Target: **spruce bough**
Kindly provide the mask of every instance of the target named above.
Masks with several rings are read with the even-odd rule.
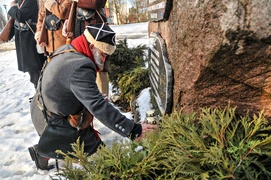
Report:
[[[160,125],[161,129],[157,132],[151,133],[146,138],[140,142],[134,141],[135,142],[128,141],[114,142],[112,146],[101,147],[96,154],[88,157],[82,154],[81,147],[77,149],[78,156],[77,165],[81,168],[74,168],[73,163],[67,163],[67,165],[60,175],[74,180],[78,174],[86,179],[109,179],[122,180],[177,179],[193,179],[209,180],[213,179],[264,180],[270,179],[271,175],[270,167],[271,163],[271,127],[268,123],[268,121],[261,113],[252,117],[248,115],[241,117],[235,116],[235,108],[228,107],[224,109],[217,108],[212,110],[208,108],[202,109],[200,113],[194,113],[186,114],[182,112],[174,112],[169,116],[164,116]],[[78,143],[72,146],[79,147]]]

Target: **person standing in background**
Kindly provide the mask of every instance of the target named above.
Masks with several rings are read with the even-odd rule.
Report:
[[[41,4],[41,7],[38,14],[37,31],[35,35],[35,38],[39,46],[41,46],[45,47],[46,52],[50,55],[51,54],[62,45],[66,44],[66,37],[62,35],[62,30],[64,21],[68,18],[71,5],[71,0],[43,0]],[[45,17],[47,22],[46,26],[47,36],[47,42],[44,42],[40,41],[43,22]]]
[[[64,21],[68,19],[70,11],[71,6],[71,2],[73,1],[77,2],[78,6],[77,11],[75,24],[75,28],[73,34],[74,38],[80,35],[84,32],[86,25],[106,22],[106,17],[105,17],[103,9],[107,0],[78,0],[62,0],[42,0],[41,7],[38,14],[37,31],[35,35],[35,39],[40,46],[46,46],[46,51],[50,54],[61,46],[66,44],[67,34],[62,34],[63,25]],[[52,15],[57,17],[59,21],[59,25],[57,25],[57,29],[51,30],[48,27],[47,32],[48,42],[40,42],[41,36],[42,27],[44,19],[46,16],[47,27],[51,20],[57,20],[55,19],[51,19]],[[101,16],[97,14],[96,10],[98,10]]]
[[[77,2],[77,15],[75,25],[75,30],[74,34],[75,38],[81,35],[84,31],[87,25],[92,24],[102,23],[106,23],[107,21],[107,19],[104,10],[105,5],[107,1],[105,0],[70,0],[76,2]]]
[[[107,23],[107,19],[104,10],[105,5],[107,1],[108,0],[73,0],[71,1],[77,2],[77,12],[75,24],[74,36],[75,38],[81,35],[84,31],[87,25],[92,24],[103,23]],[[109,90],[109,79],[108,75],[109,63],[108,57],[105,63],[105,67],[102,71],[98,72],[97,73],[96,83],[97,83],[99,91],[105,96],[108,96]]]
[[[84,30],[85,30],[87,25],[92,24],[103,23],[107,23],[107,19],[105,13],[104,8],[107,1],[105,0],[70,0],[77,3],[76,17],[75,20],[75,28],[73,33],[74,37],[75,38],[83,34]],[[97,77],[96,82],[100,91],[104,96],[108,96],[109,88],[109,79],[108,75],[109,65],[109,61],[106,61],[105,67],[103,71],[99,72],[97,72]],[[67,29],[68,20],[66,20],[64,24],[63,33],[64,36],[67,36],[68,31],[67,33],[66,27]]]
[[[36,26],[38,14],[39,9],[37,0],[17,0],[11,2],[10,7],[8,13],[15,21],[14,25],[15,29],[14,33],[15,35],[15,41],[17,60],[18,66],[18,70],[24,72],[28,72],[30,76],[30,82],[33,83],[35,88],[37,87],[37,84],[43,64],[47,58],[43,56],[43,54],[38,54],[36,46],[36,42],[34,38],[34,35],[36,31]]]
[[[73,34],[74,38],[80,36],[84,31],[86,26],[89,24],[103,23],[107,21],[104,11],[105,3],[106,5],[106,0],[47,0],[43,0],[42,5],[39,11],[38,21],[37,26],[37,31],[35,35],[35,39],[40,46],[44,46],[46,51],[50,55],[55,50],[66,43],[67,37],[67,33],[65,29],[67,25],[67,21],[64,24],[64,20],[68,19],[70,11],[71,5],[71,1],[77,2],[77,8],[75,24],[75,28]],[[60,26],[55,30],[47,30],[47,42],[41,42],[40,39],[42,29],[42,25],[44,20],[44,18],[49,15],[55,15],[60,21]],[[108,59],[105,64],[105,68],[102,72],[98,72],[96,82],[101,93],[108,96],[109,89],[108,66]],[[51,22],[48,18],[46,22]],[[64,33],[62,33],[63,27],[64,29]]]

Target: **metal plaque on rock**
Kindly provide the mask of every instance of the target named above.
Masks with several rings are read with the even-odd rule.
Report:
[[[148,10],[148,18],[150,21],[167,20],[169,16],[172,6],[172,0],[149,0],[148,3],[147,12]]]
[[[162,115],[171,113],[172,107],[173,97],[173,77],[172,68],[170,64],[168,59],[168,55],[165,42],[162,38],[159,33],[153,32],[152,32],[149,37],[150,41],[149,56],[149,66],[150,74],[151,88],[154,94],[155,99],[158,106]]]

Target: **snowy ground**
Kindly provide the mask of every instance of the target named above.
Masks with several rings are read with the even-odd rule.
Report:
[[[23,73],[17,70],[16,53],[14,49],[14,43],[8,43],[4,44],[0,44],[0,59],[1,63],[0,70],[0,145],[0,179],[17,180],[49,180],[51,175],[53,176],[56,170],[46,171],[37,170],[33,161],[32,161],[28,152],[28,147],[32,146],[37,143],[39,138],[32,124],[29,109],[29,98],[33,96],[35,92],[33,85],[29,81],[29,76],[27,73]],[[148,27],[148,23],[136,23],[138,24],[118,25],[111,25],[112,29],[117,33],[117,40],[127,38],[128,46],[136,46],[140,44],[148,44],[148,36],[147,31]],[[101,134],[102,139],[104,140],[106,144],[110,144],[115,138],[123,138],[114,132],[113,132],[96,120],[95,123],[95,127]],[[150,109],[149,97],[149,88],[146,88],[141,94],[138,99],[139,111],[142,121],[145,117],[145,112]],[[133,116],[129,113],[125,113],[129,118]],[[54,164],[54,161],[50,159],[50,164]]]

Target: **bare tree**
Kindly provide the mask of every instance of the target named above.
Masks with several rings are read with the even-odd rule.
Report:
[[[130,0],[130,2],[132,6],[135,10],[135,15],[137,19],[137,22],[142,22],[142,20],[144,20],[145,15],[147,11],[146,8],[147,10],[147,1],[145,0]]]
[[[116,18],[117,24],[120,24],[127,23],[128,19],[127,6],[127,0],[112,0],[108,3],[110,4],[112,8],[110,9],[113,13],[114,12]]]
[[[139,0],[130,0],[130,2],[132,6],[131,10],[132,8],[132,12],[129,12],[134,14],[135,14],[135,15],[137,22],[139,22],[138,15],[138,10],[137,1]]]

